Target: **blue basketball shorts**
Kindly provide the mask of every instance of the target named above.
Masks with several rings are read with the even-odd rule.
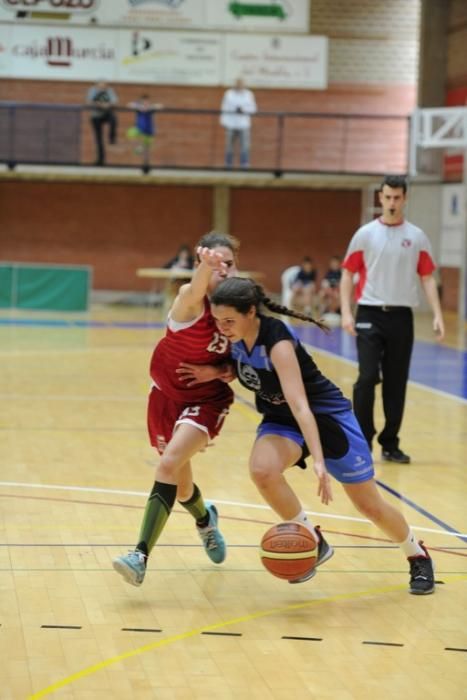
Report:
[[[325,463],[328,471],[336,480],[342,483],[357,483],[367,481],[374,477],[373,459],[367,443],[353,412],[349,410],[334,413],[331,415],[318,413],[314,414],[318,427]],[[289,438],[298,444],[302,449],[302,455],[296,464],[302,468],[306,468],[305,460],[310,454],[302,434],[294,419],[279,419],[267,414],[257,428],[257,438],[270,434]]]

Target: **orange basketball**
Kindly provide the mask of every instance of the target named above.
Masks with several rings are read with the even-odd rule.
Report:
[[[271,574],[282,579],[292,580],[303,576],[310,572],[315,566],[318,554],[317,542],[310,530],[300,523],[292,521],[286,521],[273,526],[264,535],[261,541],[260,555],[262,563]]]

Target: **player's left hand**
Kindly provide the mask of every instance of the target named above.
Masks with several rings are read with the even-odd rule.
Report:
[[[314,470],[319,482],[318,487],[317,494],[323,504],[328,505],[333,499],[332,493],[331,482],[329,474],[324,463],[315,461],[313,465]]]
[[[181,362],[175,371],[179,376],[180,381],[185,382],[187,387],[189,387],[221,378],[220,373],[220,368],[212,365],[198,365],[185,362]]]
[[[200,262],[204,263],[212,269],[222,273],[226,273],[227,269],[227,265],[223,260],[223,255],[218,250],[199,246],[196,251],[196,252]]]

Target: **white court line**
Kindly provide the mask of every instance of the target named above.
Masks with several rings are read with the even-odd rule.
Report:
[[[6,487],[27,488],[49,490],[56,490],[87,493],[102,493],[110,495],[116,495],[135,496],[147,498],[149,492],[145,492],[95,487],[89,487],[71,486],[48,484],[36,484],[17,482],[0,481],[0,487]],[[307,513],[318,517],[371,524],[370,520],[354,517],[306,510]],[[229,506],[236,506],[246,508],[271,511],[270,507],[267,505],[215,499],[216,503]],[[411,525],[412,529],[425,532],[445,535],[451,537],[467,537],[467,533],[463,533],[451,532],[443,530],[420,527]]]

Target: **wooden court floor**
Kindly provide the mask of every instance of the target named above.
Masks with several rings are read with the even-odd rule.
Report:
[[[238,398],[215,445],[195,459],[195,477],[205,495],[217,504],[229,551],[225,564],[216,567],[205,557],[190,516],[176,506],[151,560],[143,587],[129,587],[111,568],[111,558],[134,545],[156,460],[146,438],[145,417],[149,358],[160,331],[145,326],[148,310],[98,307],[83,317],[83,325],[67,324],[64,316],[22,313],[25,324],[0,325],[0,696],[2,700],[49,697],[85,700],[151,699],[364,700],[377,698],[425,700],[465,698],[467,659],[467,569],[466,474],[467,405],[463,401],[415,385],[410,385],[401,445],[414,457],[411,466],[384,465],[375,451],[377,477],[388,499],[399,506],[429,548],[436,563],[437,592],[432,596],[416,597],[407,593],[407,561],[374,527],[362,519],[334,482],[334,503],[324,508],[317,499],[311,469],[294,471],[290,476],[314,522],[320,524],[337,552],[312,581],[296,587],[274,578],[261,567],[257,546],[264,531],[276,520],[248,480],[247,461],[257,419],[249,395],[236,385]],[[356,368],[334,357],[313,352],[320,367],[350,395]]]

